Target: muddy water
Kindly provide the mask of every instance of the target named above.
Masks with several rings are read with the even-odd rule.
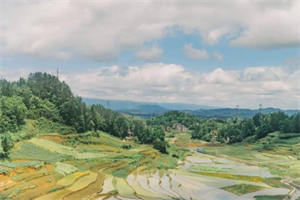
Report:
[[[251,182],[221,178],[209,176],[205,176],[197,174],[197,170],[207,170],[212,173],[214,169],[217,170],[226,171],[226,173],[231,174],[249,176],[272,177],[272,174],[266,169],[255,166],[249,166],[245,164],[213,156],[194,152],[193,155],[186,158],[185,162],[180,165],[177,169],[170,170],[161,176],[157,173],[147,174],[148,173],[138,174],[130,174],[125,181],[128,186],[123,186],[131,189],[126,195],[119,194],[119,196],[107,198],[112,200],[117,199],[127,200],[138,199],[152,200],[159,199],[184,199],[188,200],[193,199],[202,200],[252,200],[257,195],[277,195],[288,194],[290,190],[283,188],[273,188],[261,182]],[[242,195],[237,195],[224,190],[221,188],[228,186],[239,184],[242,183],[263,186],[265,189],[255,192]],[[105,191],[112,189],[111,178],[103,186],[107,185]]]

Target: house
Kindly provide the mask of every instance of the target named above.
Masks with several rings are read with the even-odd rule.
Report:
[[[133,131],[132,133],[129,129],[128,132],[128,136],[124,138],[127,140],[133,140],[134,138],[134,136]]]
[[[188,130],[188,128],[183,125],[179,123],[174,123],[172,128],[178,130],[182,132],[184,132]]]

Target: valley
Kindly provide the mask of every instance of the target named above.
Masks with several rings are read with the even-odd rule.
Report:
[[[280,145],[273,150],[261,152],[254,150],[252,146],[238,144],[234,145],[213,144],[199,140],[191,140],[189,134],[176,132],[175,137],[167,138],[170,144],[168,150],[170,154],[162,154],[148,145],[141,145],[131,141],[122,140],[100,131],[99,136],[94,136],[90,133],[84,133],[85,137],[75,146],[68,143],[74,135],[63,135],[54,133],[40,134],[31,139],[18,142],[11,152],[11,162],[0,162],[0,193],[2,199],[34,199],[41,200],[64,199],[170,199],[256,199],[260,200],[267,199],[299,199],[299,190],[291,185],[298,185],[300,178],[299,168],[300,164],[299,155],[289,151],[290,145]],[[197,152],[197,147],[203,148],[205,152]],[[130,145],[129,149],[123,148]]]

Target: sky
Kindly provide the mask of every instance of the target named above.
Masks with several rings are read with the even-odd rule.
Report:
[[[55,74],[59,67],[59,78],[69,84],[76,95],[89,98],[144,101],[145,102],[173,102],[225,107],[258,108],[260,103],[265,107],[277,107],[285,109],[300,109],[300,0],[151,0],[50,0],[46,1],[30,0],[0,0],[0,77],[10,80],[18,80],[21,76],[25,77],[31,72],[41,71]]]

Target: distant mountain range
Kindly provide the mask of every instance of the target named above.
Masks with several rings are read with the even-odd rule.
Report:
[[[116,100],[95,99],[83,98],[83,101],[89,105],[96,104],[100,104],[107,108],[120,112],[135,116],[138,116],[147,118],[159,115],[169,111],[173,111],[174,110],[186,112],[193,115],[201,117],[210,118],[220,118],[225,119],[234,117],[247,118],[251,117],[260,112],[264,114],[281,111],[287,113],[285,114],[292,115],[298,113],[300,110],[282,110],[278,108],[264,108],[260,110],[258,109],[249,109],[225,108],[219,108],[211,106],[207,106],[191,104],[177,103],[151,103],[130,101]]]
[[[173,110],[188,110],[207,109],[211,109],[216,108],[218,107],[210,106],[206,106],[193,104],[175,103],[165,103],[145,102],[132,101],[118,100],[97,99],[85,98],[83,98],[83,101],[89,105],[96,104],[100,104],[106,107],[116,111],[125,110],[137,109],[139,106],[143,106],[140,108],[143,108],[146,104],[148,109],[150,108],[147,106],[153,106],[154,110],[155,109],[159,108],[157,106],[164,108],[162,109]]]
[[[213,109],[205,110],[201,109],[193,111],[186,111],[189,113],[200,117],[213,118],[223,118],[223,119],[235,117],[245,118],[249,118],[254,116],[256,114],[262,112],[260,113],[266,114],[281,111],[287,114],[288,115],[292,115],[297,113],[300,112],[300,110],[283,110],[276,108],[265,108],[260,110],[258,109],[247,109],[227,108],[220,108],[218,109]]]

